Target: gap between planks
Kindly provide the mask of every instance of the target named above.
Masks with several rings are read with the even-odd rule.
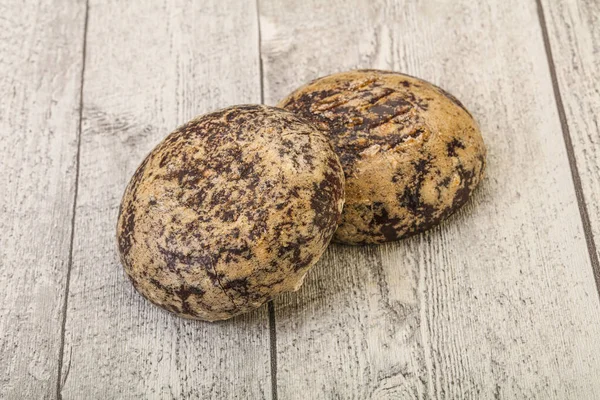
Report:
[[[82,64],[80,80],[79,116],[79,120],[77,136],[77,146],[76,155],[74,191],[72,211],[70,240],[67,273],[65,287],[65,293],[62,311],[61,331],[59,348],[57,374],[56,393],[57,400],[62,399],[61,390],[63,385],[62,378],[62,371],[64,355],[65,337],[70,280],[73,261],[74,239],[77,202],[80,166],[81,141],[83,122],[83,93],[87,44],[87,39],[89,12],[89,0],[86,0],[85,8],[83,38],[82,51]],[[69,362],[69,368],[65,374],[65,381],[70,369],[70,360]]]
[[[276,327],[275,306],[273,301],[269,301],[268,304],[269,332],[270,354],[271,382],[271,396],[272,400],[278,400],[277,387],[277,352]],[[263,69],[262,46],[260,16],[260,0],[255,0],[255,8],[257,23],[257,37],[258,43],[257,47],[258,51],[260,95],[260,100],[261,104],[264,104],[264,76]]]
[[[589,215],[578,169],[570,131],[568,124],[558,80],[547,27],[543,7],[541,0],[536,0],[538,16],[542,34],[555,100],[567,155],[581,219],[588,251],[596,286],[597,292],[600,298],[600,263],[598,258],[598,254],[591,226]]]

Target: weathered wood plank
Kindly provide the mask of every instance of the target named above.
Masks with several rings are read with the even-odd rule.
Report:
[[[598,112],[600,107],[600,2],[591,0],[551,1],[541,1],[545,18],[554,66],[565,116],[567,125],[565,129],[570,138],[581,186],[585,206],[584,217],[588,219],[592,240],[589,245],[595,269],[597,284],[600,288],[600,265],[598,265],[600,236],[600,129]]]
[[[222,323],[214,324],[183,320],[153,306],[136,293],[124,274],[117,256],[115,235],[118,206],[128,180],[147,152],[176,127],[198,114],[236,103],[260,101],[257,15],[254,1],[193,1],[181,0],[130,2],[92,0],[90,5],[84,92],[84,127],[82,135],[79,192],[76,213],[74,255],[68,306],[63,369],[63,396],[70,399],[97,398],[270,398],[269,330],[266,307],[253,314]]]
[[[0,156],[0,329],[0,399],[55,398],[66,278],[70,246],[72,213],[75,185],[80,86],[85,5],[82,1],[64,2],[46,0],[38,1],[4,2],[0,3]]]
[[[419,237],[379,247],[352,248],[333,245],[299,292],[276,302],[278,389],[280,398],[599,398],[600,390],[599,305],[555,102],[535,1],[450,2],[390,1],[259,1],[266,104],[274,104],[295,87],[318,76],[347,69],[371,67],[403,71],[435,82],[455,94],[471,109],[481,125],[489,150],[487,178],[471,203],[447,223]]]

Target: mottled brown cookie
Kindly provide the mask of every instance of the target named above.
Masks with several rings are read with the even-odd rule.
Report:
[[[265,106],[249,105],[232,107],[199,117],[173,132],[149,154],[134,174],[123,197],[117,227],[118,243],[122,262],[135,288],[153,303],[183,317],[213,321],[229,318],[257,307],[282,292],[297,290],[308,270],[320,257],[331,239],[341,215],[344,195],[344,178],[342,168],[326,136],[309,123],[284,110]]]
[[[471,115],[457,99],[440,88],[422,80],[398,73],[373,70],[358,70],[326,76],[301,87],[279,103],[280,106],[312,121],[328,134],[341,161],[346,177],[346,201],[341,222],[333,241],[350,244],[380,243],[404,238],[432,227],[454,212],[466,202],[482,178],[485,162],[486,150],[477,124]]]

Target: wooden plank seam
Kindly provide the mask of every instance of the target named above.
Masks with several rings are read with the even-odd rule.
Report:
[[[64,301],[62,311],[61,332],[58,359],[56,390],[56,399],[62,399],[61,391],[64,383],[63,381],[62,370],[64,357],[65,337],[70,280],[73,262],[73,257],[75,230],[76,213],[80,167],[81,140],[83,123],[83,92],[85,69],[85,65],[87,50],[87,37],[89,13],[89,0],[86,0],[85,8],[83,38],[82,51],[82,64],[80,81],[79,104],[79,118],[77,136],[77,143],[75,173],[74,192],[72,209],[71,230],[67,271]],[[65,383],[70,369],[70,359],[69,361],[68,368],[65,374],[64,378]]]
[[[543,7],[541,0],[536,0],[538,15],[542,33],[555,99],[571,173],[586,242],[597,290],[600,298],[600,263],[598,258],[598,254],[591,226],[590,218],[578,168],[570,131],[562,98],[559,85],[547,27]]]

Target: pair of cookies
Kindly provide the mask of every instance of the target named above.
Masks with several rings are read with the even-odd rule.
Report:
[[[135,288],[153,303],[184,317],[211,321],[225,319],[255,308],[282,292],[298,290],[307,271],[317,262],[330,241],[348,244],[367,244],[397,240],[431,228],[464,204],[481,179],[485,163],[485,148],[476,121],[456,98],[430,83],[398,73],[370,70],[361,70],[327,76],[314,81],[290,94],[277,108],[255,105],[236,106],[198,117],[173,132],[148,155],[130,181],[121,204],[118,223],[118,242],[122,263]]]

